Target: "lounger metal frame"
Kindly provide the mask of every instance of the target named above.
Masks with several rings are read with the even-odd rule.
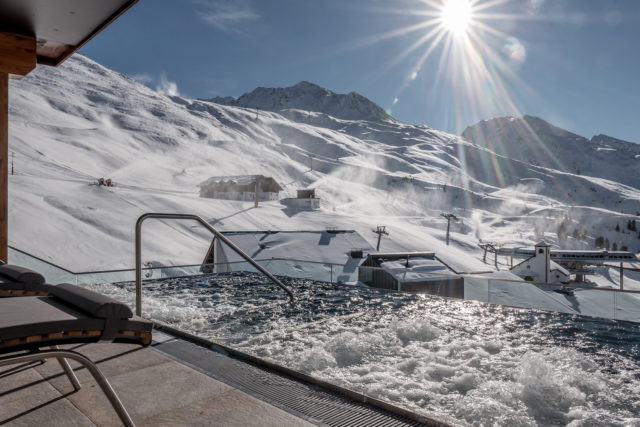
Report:
[[[53,358],[57,359],[76,391],[80,390],[81,385],[75,374],[69,364],[67,359],[73,360],[79,363],[90,372],[108,399],[123,424],[128,427],[133,427],[134,423],[115,392],[105,377],[95,363],[85,356],[77,352],[70,350],[63,350],[54,345],[50,350],[34,350],[27,353],[11,354],[0,358],[0,366],[7,366],[26,362],[43,361],[47,359]]]

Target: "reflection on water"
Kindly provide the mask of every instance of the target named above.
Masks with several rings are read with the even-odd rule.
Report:
[[[434,297],[380,292],[376,290],[286,278],[285,283],[294,289],[299,303],[290,307],[282,291],[252,274],[233,274],[171,279],[145,284],[143,301],[145,314],[179,328],[333,382],[389,401],[412,410],[447,418],[455,422],[484,425],[640,425],[640,325],[553,313],[540,312]],[[131,284],[93,286],[101,292],[132,302],[134,297]]]

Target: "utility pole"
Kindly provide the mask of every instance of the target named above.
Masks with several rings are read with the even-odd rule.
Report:
[[[494,264],[496,268],[497,269],[498,269],[498,265],[497,260],[498,250],[495,245],[496,244],[490,243],[479,243],[479,245],[484,251],[483,262],[486,263],[487,252],[491,250],[494,254]]]
[[[381,238],[383,234],[388,236],[389,234],[386,230],[386,226],[377,226],[377,228],[373,230],[372,231],[377,234],[378,234],[378,238],[376,250],[378,252],[380,248]]]
[[[310,171],[313,171],[313,161],[314,155],[310,154],[309,153],[310,165]]]
[[[449,245],[450,225],[451,219],[456,220],[457,220],[457,218],[454,214],[450,213],[441,213],[441,216],[445,217],[447,219],[446,238],[446,244]]]
[[[258,120],[258,109],[256,106],[256,120]]]
[[[258,200],[259,182],[259,178],[256,178],[255,185],[255,192],[254,207],[257,208],[258,206]]]

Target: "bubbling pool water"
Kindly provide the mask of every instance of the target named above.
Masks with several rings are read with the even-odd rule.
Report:
[[[372,289],[296,279],[283,279],[296,293],[298,304],[290,307],[279,289],[265,282],[262,277],[247,272],[163,280],[144,284],[143,308],[146,315],[178,328],[404,407],[417,412],[438,416],[458,424],[481,425],[640,425],[640,326],[636,324],[520,309],[427,296],[382,292]],[[94,285],[98,291],[131,303],[134,297],[131,284]]]

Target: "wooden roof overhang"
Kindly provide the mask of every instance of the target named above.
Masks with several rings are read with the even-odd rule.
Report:
[[[25,47],[28,40],[33,46],[37,63],[54,66],[58,65],[80,48],[135,4],[139,0],[0,0],[0,32],[15,36],[17,45]],[[32,53],[30,48],[28,53]],[[25,75],[20,73],[14,74]]]
[[[139,0],[0,0],[0,259],[7,261],[8,211],[7,201],[8,189],[8,76],[25,76],[39,64],[57,66],[70,56],[135,4]]]

